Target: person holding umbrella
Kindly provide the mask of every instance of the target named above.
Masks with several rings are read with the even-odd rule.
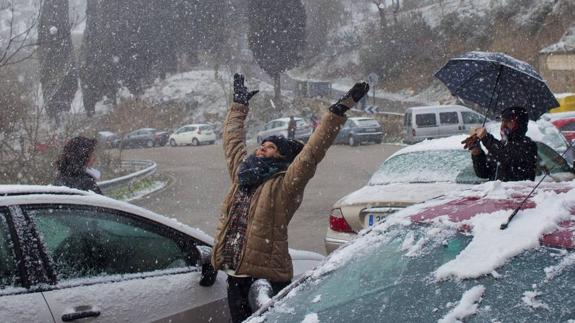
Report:
[[[526,135],[529,117],[526,110],[521,107],[511,107],[502,111],[501,118],[502,121],[500,130],[501,140],[497,140],[483,127],[474,129],[472,135],[465,139],[462,143],[465,149],[470,149],[475,173],[479,178],[487,178],[490,180],[513,181],[534,180],[535,178],[538,157],[536,144]],[[488,151],[486,155],[481,147],[480,141]]]

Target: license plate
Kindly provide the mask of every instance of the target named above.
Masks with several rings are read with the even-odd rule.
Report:
[[[385,217],[385,215],[377,214],[368,214],[365,219],[366,225],[364,226],[369,227],[371,227],[383,221]]]

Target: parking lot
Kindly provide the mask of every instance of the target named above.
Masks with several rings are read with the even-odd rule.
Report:
[[[170,177],[171,181],[168,187],[133,203],[167,216],[176,218],[182,222],[198,228],[211,235],[215,232],[220,205],[229,186],[230,179],[225,166],[225,161],[221,144],[194,147],[190,146],[124,150],[123,159],[153,159],[158,165],[158,171]],[[290,248],[309,250],[325,254],[325,250],[323,241],[328,223],[330,207],[336,200],[366,184],[371,175],[386,158],[402,147],[401,145],[375,144],[353,147],[339,145],[333,146],[319,166],[315,176],[307,186],[303,202],[290,224],[289,233]]]

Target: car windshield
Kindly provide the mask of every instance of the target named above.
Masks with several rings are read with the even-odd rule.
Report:
[[[529,120],[528,130],[526,135],[535,141],[544,143],[560,153],[567,149],[567,143],[564,137],[553,124],[546,120],[541,119],[536,122]],[[500,130],[501,122],[495,122],[487,125],[486,127],[489,133],[491,133],[495,138],[500,139]]]
[[[378,122],[376,120],[372,119],[359,119],[354,122],[360,127],[378,127],[380,126]]]
[[[428,151],[417,151],[394,156],[384,162],[370,179],[369,185],[380,185],[394,183],[418,183],[449,182],[475,184],[485,181],[475,176],[471,158],[468,152],[463,150],[430,150]]]
[[[313,316],[320,322],[439,322],[454,322],[466,318],[465,322],[525,322],[530,321],[565,322],[575,316],[575,298],[571,297],[575,280],[574,252],[543,247],[524,252],[501,267],[492,275],[459,281],[451,280],[436,280],[433,274],[440,266],[453,259],[470,243],[471,237],[453,229],[439,230],[435,227],[412,225],[408,227],[396,226],[385,232],[373,232],[363,237],[363,243],[355,243],[341,250],[327,261],[334,266],[321,267],[292,289],[286,296],[275,303],[259,322],[301,322]],[[334,256],[341,260],[334,262]]]

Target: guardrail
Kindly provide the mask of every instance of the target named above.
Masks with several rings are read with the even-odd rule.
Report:
[[[121,167],[125,167],[140,168],[136,172],[123,176],[105,181],[101,181],[97,183],[101,190],[105,193],[113,190],[117,188],[129,185],[133,182],[140,180],[149,176],[155,173],[157,169],[157,165],[155,162],[148,160],[123,160],[121,163]]]

